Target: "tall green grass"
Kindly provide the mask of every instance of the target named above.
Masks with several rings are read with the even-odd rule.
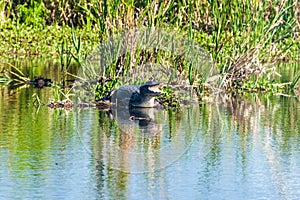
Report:
[[[4,16],[0,23],[1,30],[4,37],[2,37],[3,50],[1,50],[0,55],[4,56],[18,52],[60,55],[62,65],[67,66],[71,60],[81,64],[84,59],[100,42],[105,40],[113,35],[122,31],[144,27],[152,27],[169,28],[185,34],[190,39],[195,41],[212,55],[215,63],[222,76],[222,86],[227,89],[242,88],[250,81],[261,79],[271,83],[273,64],[278,61],[299,60],[299,33],[300,27],[298,1],[286,0],[263,1],[257,0],[250,1],[234,0],[212,0],[196,1],[192,0],[166,1],[148,0],[150,1],[118,0],[107,1],[85,0],[78,1],[68,0],[59,1],[53,0],[44,1],[22,0],[16,1],[8,0],[0,4],[0,13]],[[144,52],[133,52],[127,56],[123,63],[129,66],[136,64],[132,58],[142,57]],[[115,74],[118,57],[114,61],[115,66],[111,65],[107,71]],[[167,55],[156,53],[157,59],[164,60]],[[181,68],[180,64],[174,62],[174,69]],[[50,30],[51,34],[43,32]],[[52,37],[50,41],[46,38]]]

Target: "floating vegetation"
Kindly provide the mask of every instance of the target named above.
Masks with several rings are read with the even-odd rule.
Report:
[[[58,109],[70,110],[73,109],[74,104],[73,103],[70,99],[65,99],[67,100],[59,101],[52,101],[47,104],[48,107]]]
[[[74,108],[95,108],[101,110],[108,110],[110,109],[112,105],[111,102],[108,101],[100,100],[96,102],[84,103],[74,104],[72,100],[68,99],[63,99],[65,100],[59,100],[55,101],[53,100],[46,104],[49,108],[63,110],[70,110]],[[38,100],[40,104],[42,103]]]

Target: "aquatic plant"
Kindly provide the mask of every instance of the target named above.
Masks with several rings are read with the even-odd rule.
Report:
[[[0,52],[0,56],[6,59],[15,54],[22,55],[50,55],[60,59],[63,71],[67,72],[72,62],[82,65],[86,58],[100,42],[105,40],[115,34],[127,30],[143,27],[152,27],[169,28],[186,34],[189,39],[195,41],[212,55],[216,66],[221,75],[220,89],[236,92],[249,88],[255,91],[276,88],[280,90],[277,74],[274,64],[279,61],[296,61],[299,57],[298,49],[300,44],[299,35],[300,26],[299,17],[299,2],[289,0],[261,1],[257,0],[251,1],[232,0],[229,4],[226,0],[194,1],[190,0],[182,1],[121,1],[117,0],[109,1],[95,1],[97,0],[75,2],[70,0],[57,1],[53,0],[45,1],[37,1],[27,0],[14,2],[10,0],[0,3],[0,12],[2,20],[0,20],[1,42],[3,46]],[[175,70],[187,70],[190,83],[194,82],[196,74],[191,70],[191,66],[179,57],[162,52],[136,50],[128,53],[123,57],[114,59],[111,65],[107,66],[105,75],[99,78],[111,78],[117,80],[133,65],[140,66],[148,60],[154,58],[156,63],[167,62],[173,65]],[[294,88],[299,81],[299,74],[288,87]],[[103,92],[107,91],[107,88],[103,88]],[[117,86],[113,83],[110,87]]]
[[[4,66],[3,67],[1,70],[0,76],[2,81],[0,82],[4,82],[8,83],[11,82],[15,82],[17,84],[24,84],[30,80],[29,78],[25,76],[23,72],[15,66],[9,63],[3,63]]]

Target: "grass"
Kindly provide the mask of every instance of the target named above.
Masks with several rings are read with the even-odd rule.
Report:
[[[276,70],[273,64],[279,61],[290,62],[299,62],[299,48],[300,44],[299,35],[300,26],[299,17],[299,2],[290,0],[280,0],[268,1],[214,0],[194,1],[190,0],[180,1],[136,1],[128,0],[98,1],[94,0],[88,1],[83,0],[76,3],[70,0],[58,1],[39,1],[27,0],[16,2],[10,0],[0,3],[0,15],[2,19],[0,23],[1,45],[0,55],[5,60],[9,60],[17,56],[25,56],[29,55],[44,56],[60,60],[62,70],[65,75],[72,62],[85,67],[84,63],[88,55],[90,55],[98,44],[119,33],[128,30],[154,27],[176,31],[180,36],[184,37],[202,47],[211,54],[217,71],[221,74],[220,88],[228,92],[257,92],[262,91],[283,92],[287,86],[290,90],[297,87],[300,78],[299,71],[295,72],[295,76],[288,86],[276,79]],[[203,72],[194,70],[194,64],[182,58],[178,53],[152,49],[148,51],[138,48],[120,56],[118,47],[115,52],[104,59],[111,59],[108,65],[104,65],[102,74],[96,76],[97,80],[111,79],[113,82],[107,82],[107,86],[97,86],[99,95],[107,92],[110,88],[118,85],[117,81],[134,66],[141,66],[148,62],[162,63],[173,66],[170,70],[184,71],[190,83],[205,84],[206,74],[197,80],[198,75]]]

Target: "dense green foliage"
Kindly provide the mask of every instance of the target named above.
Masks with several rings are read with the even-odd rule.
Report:
[[[215,0],[195,1],[191,0],[179,1],[160,1],[154,0],[148,1],[118,0],[108,1],[82,0],[78,1],[68,0],[59,1],[55,0],[21,0],[15,1],[9,0],[0,2],[0,30],[1,34],[0,41],[2,45],[0,56],[4,58],[9,58],[22,55],[35,55],[60,57],[62,65],[66,67],[73,60],[79,63],[86,57],[99,42],[118,32],[141,27],[167,27],[184,33],[212,54],[214,61],[224,78],[222,84],[226,89],[241,88],[254,90],[260,90],[262,84],[266,87],[273,86],[274,75],[273,64],[279,61],[288,61],[292,62],[299,61],[299,32],[300,26],[299,17],[300,13],[299,2],[290,0],[260,1],[223,0],[219,1]],[[299,74],[293,81],[297,83],[299,79]]]

